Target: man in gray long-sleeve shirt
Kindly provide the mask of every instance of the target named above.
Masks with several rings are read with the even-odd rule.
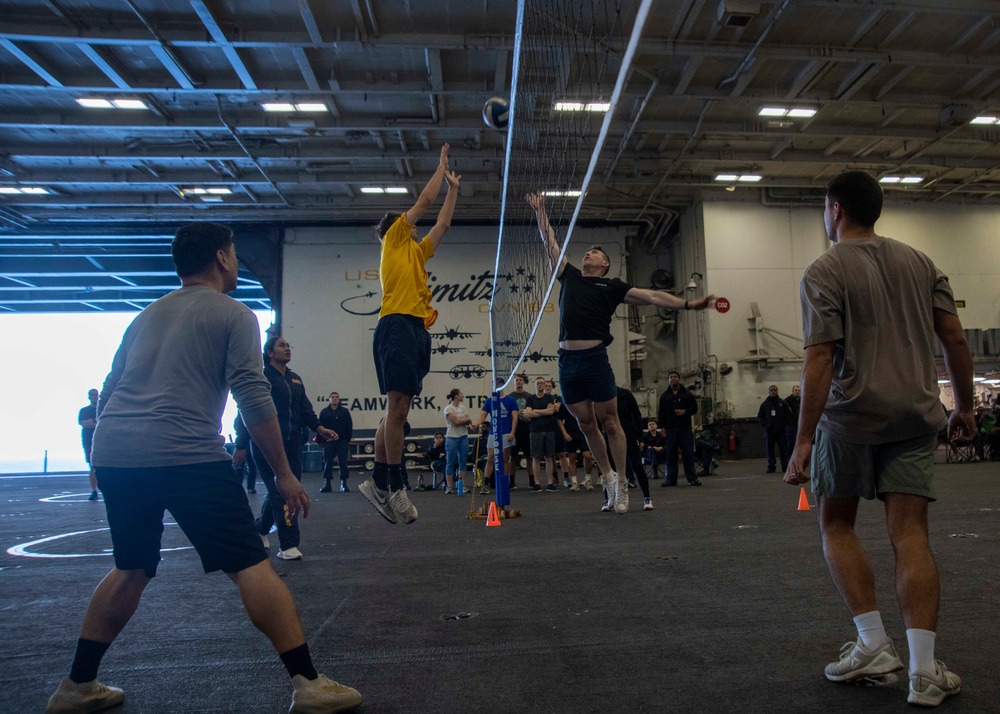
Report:
[[[46,713],[100,711],[123,702],[125,693],[95,680],[104,653],[135,612],[144,589],[157,572],[164,510],[168,510],[199,553],[205,572],[221,570],[234,581],[252,622],[269,638],[289,672],[294,689],[292,711],[340,712],[362,703],[360,693],[316,673],[292,596],[271,566],[254,526],[254,519],[219,433],[227,392],[232,391],[253,438],[273,468],[276,482],[292,513],[308,514],[309,498],[289,468],[267,380],[263,377],[258,323],[249,309],[224,294],[235,289],[238,266],[231,230],[218,224],[204,223],[181,227],[172,243],[172,255],[183,286],[148,306],[127,329],[100,397],[92,458],[106,505],[116,566],[97,587],[85,617],[72,667],[50,699]]]

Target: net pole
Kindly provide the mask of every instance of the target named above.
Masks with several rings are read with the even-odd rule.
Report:
[[[568,226],[556,266],[560,265],[567,251],[570,240],[584,202],[589,185],[611,126],[614,114],[630,72],[631,67],[653,0],[642,0],[635,19],[628,45],[624,54],[614,89],[586,172],[571,220]],[[525,0],[520,0],[518,8],[518,20],[515,44],[514,67],[512,74],[512,97],[508,130],[508,142],[505,166],[509,166],[515,117],[514,110],[520,56],[521,32]],[[544,312],[540,309],[527,339],[507,381],[512,380],[527,354]],[[502,237],[509,181],[505,180],[502,199],[500,233]],[[542,307],[547,303],[555,283],[555,276],[553,271],[543,298],[539,303]],[[500,272],[500,240],[498,243],[496,275]],[[494,355],[493,365],[495,377],[496,363]],[[490,313],[494,310],[491,296]],[[493,328],[491,319],[491,338]]]
[[[496,500],[498,507],[502,508],[510,504],[509,476],[505,473],[503,460],[505,434],[501,432],[500,405],[500,390],[492,392],[491,399],[491,431],[496,445],[494,449],[494,469]]]
[[[517,108],[517,90],[520,74],[520,61],[523,37],[524,20],[526,0],[518,0],[517,18],[515,28],[515,39],[512,71],[511,92],[509,106],[504,169],[504,179],[501,202],[500,222],[498,232],[497,252],[494,273],[494,289],[491,293],[489,313],[491,317],[490,321],[491,341],[491,365],[493,384],[505,389],[513,378],[514,369],[502,385],[496,385],[497,373],[497,363],[496,358],[497,346],[494,331],[493,311],[496,292],[496,282],[499,278],[501,262],[501,252],[506,210],[508,198],[509,176],[514,140],[513,131]]]

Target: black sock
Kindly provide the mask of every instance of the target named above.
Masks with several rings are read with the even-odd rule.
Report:
[[[403,476],[400,464],[388,464],[388,479],[390,490],[395,491],[402,489],[404,487]]]
[[[376,462],[373,471],[372,477],[377,487],[384,491],[388,490],[389,481],[388,480],[388,465],[385,463]]]
[[[80,638],[78,642],[69,677],[75,683],[83,683],[95,680],[102,659],[111,644]]]
[[[309,650],[308,644],[305,643],[300,646],[279,655],[288,672],[290,677],[301,675],[309,680],[314,680],[319,676],[313,664]]]

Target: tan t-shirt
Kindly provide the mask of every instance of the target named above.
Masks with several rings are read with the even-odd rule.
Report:
[[[879,238],[843,241],[832,246],[805,270],[800,287],[805,347],[835,340],[833,379],[819,428],[832,437],[856,444],[880,444],[914,438],[942,430],[947,422],[940,400],[935,359],[934,307],[957,315],[951,287],[947,278],[925,254],[891,238]]]

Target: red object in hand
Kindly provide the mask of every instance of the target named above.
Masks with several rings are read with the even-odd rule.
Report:
[[[729,450],[734,453],[736,449],[736,443],[737,437],[735,427],[732,427],[729,436]]]

